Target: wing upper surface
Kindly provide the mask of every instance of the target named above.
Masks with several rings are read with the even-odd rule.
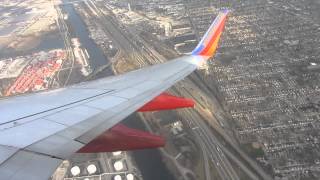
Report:
[[[1,116],[0,123],[0,173],[2,178],[9,179],[40,179],[45,179],[49,177],[62,160],[67,158],[97,136],[113,126],[177,82],[192,72],[197,68],[197,64],[204,59],[200,56],[186,56],[166,63],[148,67],[122,75],[81,84],[57,90],[10,98],[0,101],[0,110]],[[45,169],[49,170],[42,173],[36,173]],[[27,173],[32,168],[34,173]]]

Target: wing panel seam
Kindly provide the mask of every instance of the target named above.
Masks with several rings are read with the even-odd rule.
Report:
[[[79,100],[66,104],[64,104],[64,105],[53,108],[43,111],[29,115],[15,119],[8,121],[4,123],[0,123],[0,127],[2,125],[8,124],[13,122],[18,121],[22,119],[30,117],[44,113],[61,108],[66,107],[70,105],[78,103],[98,97],[109,93],[114,91],[115,90],[112,90],[105,92],[92,96],[90,96],[90,97]]]

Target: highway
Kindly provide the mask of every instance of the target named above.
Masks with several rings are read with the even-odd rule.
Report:
[[[239,167],[246,173],[246,175],[252,179],[262,179],[271,180],[272,178],[264,172],[258,164],[252,160],[238,147],[236,143],[232,141],[219,125],[223,119],[217,119],[222,117],[220,115],[218,116],[220,110],[216,107],[214,108],[215,113],[208,118],[205,111],[202,111],[209,105],[205,105],[209,102],[209,104],[215,103],[209,101],[213,101],[217,100],[213,96],[211,91],[205,86],[205,82],[202,82],[202,80],[197,73],[193,73],[184,83],[184,86],[179,86],[177,85],[172,88],[174,93],[186,97],[192,97],[195,101],[198,106],[196,106],[197,110],[197,115],[193,115],[196,117],[186,119],[190,128],[194,129],[196,135],[200,136],[203,142],[206,143],[213,144],[210,146],[216,146],[217,150],[221,153],[221,151]],[[207,121],[217,122],[210,125],[204,122]],[[207,103],[203,101],[202,97],[211,97],[206,99]],[[183,113],[192,113],[188,110],[184,110],[182,111],[188,111]],[[208,127],[214,127],[214,130]],[[219,134],[219,138],[217,138],[217,134]],[[191,115],[187,115],[191,117]]]
[[[206,124],[201,120],[202,118],[195,113],[193,113],[185,109],[184,113],[190,118],[186,119],[189,125],[189,126],[193,131],[194,135],[200,138],[205,150],[209,157],[211,161],[211,162],[218,171],[219,174],[222,179],[240,179],[235,171],[233,167],[222,151],[219,142],[215,136],[212,133],[207,124]]]
[[[221,170],[217,172],[223,172],[224,174],[219,173],[221,177],[224,177],[224,179],[240,179],[237,174],[234,170],[234,168],[226,157],[225,155],[225,151],[222,151],[223,146],[221,145],[217,139],[212,133],[208,126],[204,121],[200,120],[198,120],[202,118],[198,116],[196,117],[191,117],[194,116],[190,113],[191,118],[187,119],[189,126],[193,131],[195,136],[196,136],[200,137],[201,141],[204,145],[207,152],[210,156],[211,161],[215,166],[217,168]],[[250,174],[251,179],[259,179],[257,176],[252,173]],[[184,112],[188,114],[188,111]]]

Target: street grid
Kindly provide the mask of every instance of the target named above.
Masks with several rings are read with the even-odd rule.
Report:
[[[277,176],[283,176],[291,179],[314,178],[319,177],[319,110],[318,106],[319,88],[318,70],[320,33],[319,26],[310,17],[293,13],[288,9],[284,8],[286,2],[269,3],[257,1],[235,6],[227,25],[226,32],[222,40],[219,53],[216,57],[217,63],[209,67],[210,74],[207,78],[216,82],[228,112],[231,114],[237,138],[241,144],[247,144],[258,143],[263,149],[265,155],[257,159],[263,164],[271,165],[273,173]]]

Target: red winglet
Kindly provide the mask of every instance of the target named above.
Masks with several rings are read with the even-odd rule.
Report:
[[[197,55],[211,57],[214,55],[217,48],[220,37],[224,28],[227,16],[229,12],[229,10],[222,10],[218,15],[209,28],[197,46],[192,52],[192,55]]]

